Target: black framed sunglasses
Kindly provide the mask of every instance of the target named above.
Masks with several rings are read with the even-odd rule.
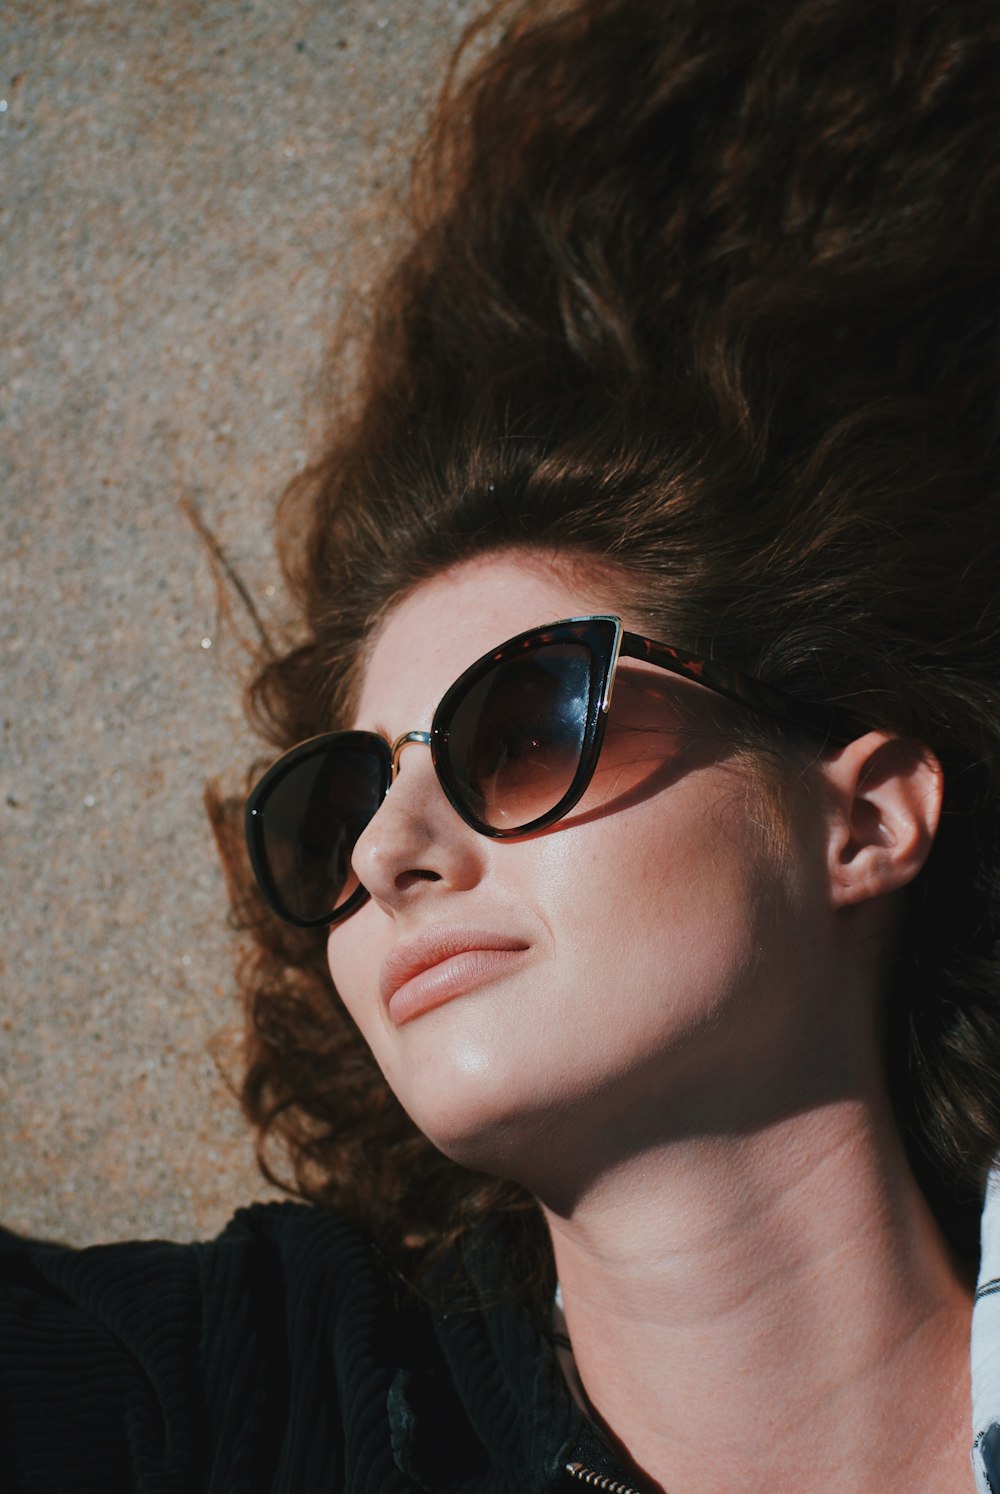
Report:
[[[268,904],[280,917],[300,927],[321,927],[345,919],[369,897],[350,866],[355,844],[378,810],[394,778],[402,749],[413,742],[429,746],[441,789],[464,822],[483,836],[506,839],[542,829],[563,818],[582,797],[597,768],[619,659],[643,660],[747,707],[837,745],[851,741],[862,727],[832,706],[804,701],[738,671],[624,630],[617,615],[596,615],[567,619],[517,635],[476,661],[448,688],[437,707],[429,731],[408,731],[391,743],[371,731],[340,731],[317,736],[294,747],[272,766],[248,796],[244,826],[253,870]]]

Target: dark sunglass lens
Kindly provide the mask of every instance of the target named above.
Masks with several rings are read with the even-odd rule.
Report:
[[[350,863],[355,844],[383,800],[388,768],[380,754],[369,745],[347,742],[322,748],[297,760],[277,779],[259,807],[255,818],[259,848],[273,889],[285,912],[304,922],[318,921],[336,912],[358,888],[357,880]]]
[[[589,713],[592,669],[590,651],[585,645],[572,643],[541,645],[534,651],[519,653],[493,667],[467,690],[449,722],[447,754],[454,781],[466,804],[482,822],[494,828],[510,830],[530,823],[554,809],[571,787],[581,760]]]

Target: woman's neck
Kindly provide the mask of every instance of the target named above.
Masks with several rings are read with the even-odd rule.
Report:
[[[969,1396],[967,1348],[971,1298],[909,1168],[891,1119],[854,1100],[800,1112],[754,1134],[679,1142],[624,1165],[595,1183],[567,1217],[548,1214],[569,1329],[582,1383],[596,1414],[639,1468],[671,1494],[721,1494],[722,1490],[797,1492],[819,1475],[824,1489],[852,1494],[901,1490],[954,1494],[968,1480]]]

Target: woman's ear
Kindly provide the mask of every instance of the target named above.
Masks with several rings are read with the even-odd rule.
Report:
[[[943,789],[943,772],[935,755],[921,744],[880,731],[871,731],[848,744],[822,765],[831,797],[827,847],[830,896],[835,907],[857,904],[905,886],[919,873],[930,851],[939,821]]]

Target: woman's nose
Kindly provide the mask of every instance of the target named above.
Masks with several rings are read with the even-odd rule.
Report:
[[[489,842],[466,825],[447,799],[436,776],[427,745],[413,740],[398,754],[396,775],[380,808],[357,840],[352,857],[353,870],[373,898],[384,906],[397,911],[427,895],[429,891],[467,890],[482,877]]]

